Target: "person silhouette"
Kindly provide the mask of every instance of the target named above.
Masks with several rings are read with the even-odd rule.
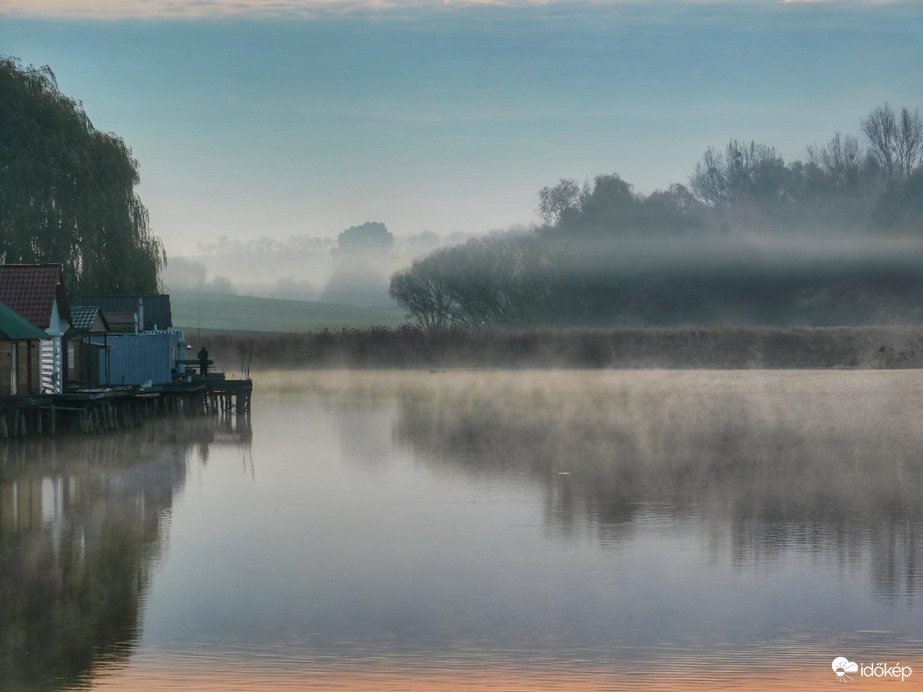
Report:
[[[200,369],[200,374],[203,376],[207,376],[208,372],[208,365],[209,355],[207,350],[204,345],[200,350],[197,355],[199,361]]]

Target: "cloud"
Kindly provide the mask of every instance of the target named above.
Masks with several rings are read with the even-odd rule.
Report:
[[[347,13],[359,10],[380,10],[390,8],[440,8],[473,5],[529,6],[546,4],[549,0],[0,0],[0,15],[28,17],[91,19],[114,19],[177,18],[200,19],[255,16],[260,17],[301,17],[308,18],[326,15]]]
[[[586,6],[627,5],[649,4],[650,0],[595,0],[0,0],[0,15],[34,18],[93,19],[215,19],[231,17],[291,17],[311,18],[390,9],[452,9],[489,6],[518,7],[582,5]],[[658,0],[661,5],[697,4],[752,5],[774,6],[819,2],[832,4],[833,0]],[[916,0],[837,0],[837,4],[867,5],[912,3]]]
[[[379,11],[389,9],[452,9],[489,6],[513,8],[520,7],[581,5],[586,6],[637,5],[650,4],[650,0],[0,0],[0,15],[40,18],[90,19],[215,19],[231,17],[290,17],[311,18],[341,15],[362,11]],[[658,0],[658,4],[665,5],[696,4],[701,5],[761,5],[767,7],[793,4],[812,3],[833,4],[833,0]],[[860,5],[911,4],[917,0],[837,0],[838,5]]]
[[[643,4],[642,0],[568,0],[0,0],[0,15],[24,17],[77,19],[143,19],[147,18],[192,19],[213,19],[231,17],[298,17],[307,18],[346,14],[358,11],[373,11],[393,8],[446,9],[487,6],[512,7],[528,7],[550,5],[564,6],[569,5],[602,6],[614,4]],[[775,5],[794,1],[802,2],[811,0],[661,0],[661,4],[695,3],[700,4],[758,4]]]

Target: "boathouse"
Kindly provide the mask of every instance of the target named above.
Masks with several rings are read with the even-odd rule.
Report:
[[[66,360],[63,356],[63,337],[70,324],[70,310],[64,283],[61,264],[0,264],[0,301],[44,332],[45,336],[39,343],[40,392],[61,393],[65,379]]]
[[[105,325],[105,331],[87,329],[82,339],[81,347],[84,359],[82,377],[84,383],[91,386],[156,385],[172,382],[178,368],[177,361],[185,358],[185,338],[181,331],[172,329],[172,313],[168,295],[120,296],[84,297],[75,299],[81,313],[86,310],[87,320],[93,309]]]
[[[0,396],[5,397],[39,393],[41,385],[40,364],[39,357],[41,341],[47,336],[44,332],[5,304],[0,303]]]
[[[161,326],[172,325],[168,296],[129,297],[121,299],[137,306],[130,319],[135,329],[130,333],[114,333],[104,309],[92,304],[71,313],[61,277],[61,265],[0,265],[0,294],[9,300],[0,302],[0,438],[57,434],[60,430],[92,433],[139,425],[153,415],[184,412],[189,415],[218,414],[226,421],[233,413],[241,430],[249,430],[252,383],[249,379],[226,381],[223,376],[197,377],[185,374],[186,346],[183,331]],[[153,306],[153,315],[145,316],[144,299]],[[64,381],[70,385],[62,392]]]
[[[105,337],[110,330],[107,318],[98,306],[76,305],[71,307],[71,327],[65,337],[67,354],[67,386],[90,387],[98,385],[101,381],[99,370],[100,350],[105,348]],[[92,336],[103,337],[103,346],[92,344],[90,340]]]

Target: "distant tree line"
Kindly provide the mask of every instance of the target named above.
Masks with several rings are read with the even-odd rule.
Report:
[[[151,233],[147,211],[135,191],[139,178],[138,164],[125,142],[114,134],[96,131],[79,102],[61,93],[51,68],[24,67],[17,59],[0,56],[0,263],[62,262],[70,290],[79,294],[143,294],[157,292],[165,255],[160,239]]]
[[[923,119],[918,111],[882,104],[860,121],[863,138],[837,133],[824,145],[808,147],[805,160],[786,163],[773,146],[731,140],[723,149],[708,147],[686,184],[675,184],[647,195],[639,194],[617,174],[598,175],[592,183],[566,179],[540,190],[538,212],[544,224],[527,232],[494,234],[433,252],[392,276],[389,293],[419,324],[429,327],[529,327],[549,325],[616,326],[621,325],[746,323],[780,325],[852,324],[919,321],[923,295],[923,258],[897,253],[892,259],[869,259],[860,251],[845,259],[842,254],[798,256],[797,247],[817,241],[866,241],[869,247],[883,234],[923,238]],[[746,245],[755,237],[788,251],[754,254]]]

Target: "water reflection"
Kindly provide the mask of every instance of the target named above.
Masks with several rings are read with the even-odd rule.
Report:
[[[235,429],[166,425],[139,434],[0,449],[0,595],[15,606],[0,615],[1,681],[22,682],[20,690],[92,686],[94,690],[433,689],[680,689],[804,689],[830,683],[833,654],[871,661],[919,658],[923,641],[918,563],[923,519],[920,449],[923,373],[542,372],[435,373],[327,372],[263,377],[254,411],[259,437],[253,444]]]
[[[241,688],[450,689],[455,685],[535,688],[585,684],[592,688],[709,689],[799,689],[829,682],[831,653],[846,652],[860,660],[919,659],[923,625],[918,613],[921,582],[917,567],[923,506],[919,373],[851,372],[540,372],[430,373],[326,372],[291,375],[262,383],[279,401],[262,400],[260,466],[277,515],[256,549],[275,561],[249,569],[249,583],[274,586],[271,599],[265,586],[223,588],[241,611],[230,623],[217,603],[197,610],[196,623],[180,633],[172,618],[151,634],[150,667],[138,666],[117,682],[170,679],[179,686],[202,678],[221,690],[239,675]],[[184,650],[186,670],[165,670],[163,659]],[[233,574],[243,563],[228,556],[221,571]],[[195,573],[178,569],[172,584]]]
[[[397,380],[379,375],[350,385],[372,398],[391,395],[399,402],[393,436],[429,465],[455,465],[471,477],[529,477],[544,487],[544,518],[550,534],[569,540],[586,533],[606,545],[618,545],[644,521],[659,517],[696,526],[713,555],[726,554],[742,568],[766,566],[791,553],[836,560],[846,569],[867,571],[879,597],[912,599],[923,591],[920,557],[923,549],[923,426],[918,421],[919,397],[904,373],[810,372],[765,372],[493,373],[441,373]],[[329,395],[341,386],[321,379],[318,386]]]
[[[0,447],[0,679],[3,689],[30,690],[68,689],[86,684],[99,669],[127,660],[140,634],[142,605],[158,562],[165,552],[172,502],[186,481],[188,452],[196,446],[204,458],[217,432],[203,421],[173,419],[153,422],[141,430],[83,438],[11,442]]]

